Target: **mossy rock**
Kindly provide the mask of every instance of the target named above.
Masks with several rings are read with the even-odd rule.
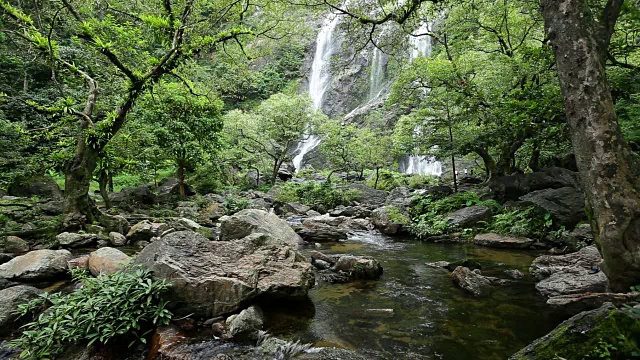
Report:
[[[541,360],[564,359],[570,360],[595,359],[640,359],[640,320],[629,315],[627,311],[616,309],[611,303],[607,303],[598,309],[580,313],[565,321],[548,334],[538,339],[511,357],[510,360]]]

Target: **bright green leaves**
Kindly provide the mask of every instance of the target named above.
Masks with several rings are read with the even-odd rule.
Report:
[[[4,0],[0,0],[0,8],[6,13],[10,16],[26,24],[33,25],[33,21],[30,16],[26,14],[21,10],[11,5]]]

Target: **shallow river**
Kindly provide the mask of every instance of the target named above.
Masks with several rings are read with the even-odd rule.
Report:
[[[482,263],[482,274],[506,278],[504,270],[517,269],[528,275],[528,267],[537,254],[520,251],[499,250],[460,244],[429,244],[411,240],[398,241],[381,235],[363,234],[354,237],[343,243],[325,246],[320,250],[326,253],[342,253],[373,256],[383,264],[384,274],[380,280],[345,284],[321,284],[310,292],[311,304],[304,306],[269,307],[270,333],[284,339],[299,340],[319,346],[333,346],[357,350],[373,358],[388,359],[448,359],[485,360],[506,359],[515,352],[553,328],[563,319],[561,314],[554,314],[535,291],[532,280],[529,276],[510,285],[495,287],[488,296],[473,297],[454,285],[447,270],[425,266],[425,262],[458,260],[469,258]]]

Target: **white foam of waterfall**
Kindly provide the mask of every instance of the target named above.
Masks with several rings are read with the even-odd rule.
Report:
[[[442,176],[442,163],[436,160],[434,157],[422,155],[409,155],[400,161],[400,171],[406,174],[415,174],[437,176]],[[410,57],[412,61],[420,57],[429,57],[432,53],[432,44],[431,37],[425,34],[431,32],[432,27],[432,23],[423,23],[409,38],[409,43],[411,48]],[[421,132],[419,127],[415,127],[414,132],[415,136],[420,136]]]
[[[384,67],[386,62],[386,58],[382,52],[378,47],[374,47],[372,54],[370,69],[370,87],[369,100],[370,102],[374,100],[380,96],[385,90],[385,78]]]
[[[432,27],[432,23],[424,23],[415,31],[413,33],[409,38],[409,42],[411,49],[410,56],[411,60],[415,60],[417,58],[422,56],[427,57],[431,56],[432,52],[432,41],[431,37],[426,34],[431,32]]]
[[[333,37],[334,31],[339,21],[339,17],[331,13],[325,21],[316,39],[316,47],[311,70],[311,74],[309,82],[309,94],[316,109],[321,109],[325,94],[331,82],[331,74],[327,67],[336,48],[337,44]],[[301,169],[304,157],[308,153],[320,144],[320,138],[314,135],[308,134],[304,134],[304,138],[298,145],[296,149],[297,154],[292,161],[297,173]]]

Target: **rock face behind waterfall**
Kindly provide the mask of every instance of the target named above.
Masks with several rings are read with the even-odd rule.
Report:
[[[149,245],[138,255],[135,262],[144,265],[153,271],[154,277],[168,280],[172,285],[168,298],[175,312],[180,315],[193,314],[197,317],[208,318],[237,311],[259,297],[266,298],[297,297],[305,296],[314,283],[314,277],[310,263],[290,245],[269,235],[255,233],[238,240],[213,242],[193,231],[182,231],[169,234]]]

